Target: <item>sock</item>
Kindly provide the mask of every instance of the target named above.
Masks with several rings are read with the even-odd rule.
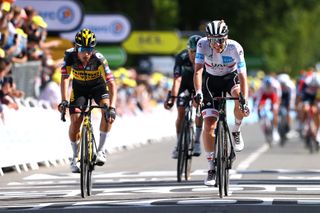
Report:
[[[195,138],[195,142],[198,143],[200,142],[200,139],[202,131],[202,127],[196,127]]]
[[[215,169],[214,164],[215,153],[213,152],[207,152],[207,157],[209,168],[209,170],[214,170]]]
[[[235,124],[233,130],[233,132],[239,132],[240,130],[240,129],[242,122],[242,118],[241,120],[237,119],[235,119]]]
[[[100,131],[100,137],[98,151],[102,151],[105,152],[106,148],[106,140],[109,135],[109,132],[106,132]]]
[[[69,142],[71,143],[71,145],[73,153],[73,158],[79,157],[78,156],[78,149],[79,141],[75,142],[71,142],[73,141]]]
[[[178,142],[180,137],[180,133],[177,133],[177,138],[175,147],[178,147]]]

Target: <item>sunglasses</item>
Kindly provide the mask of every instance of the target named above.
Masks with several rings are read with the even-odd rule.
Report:
[[[78,52],[82,52],[82,53],[86,52],[89,53],[93,52],[94,48],[92,47],[78,47]]]
[[[217,43],[221,44],[227,39],[223,37],[224,38],[219,37],[221,38],[207,38],[210,43],[213,44]]]

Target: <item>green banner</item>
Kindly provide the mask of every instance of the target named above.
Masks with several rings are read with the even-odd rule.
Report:
[[[110,67],[115,68],[121,66],[123,66],[126,62],[127,58],[127,54],[126,53],[122,47],[110,46],[97,46],[96,49],[102,54],[103,54],[108,61]]]

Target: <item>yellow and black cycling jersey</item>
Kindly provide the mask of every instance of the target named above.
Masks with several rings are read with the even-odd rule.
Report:
[[[95,50],[85,68],[77,56],[77,52],[75,48],[71,48],[65,51],[64,62],[61,69],[61,74],[65,77],[69,77],[72,73],[73,80],[78,84],[89,86],[95,85],[97,82],[101,82],[101,77],[106,82],[110,81],[115,79],[109,67],[106,58],[102,54]]]

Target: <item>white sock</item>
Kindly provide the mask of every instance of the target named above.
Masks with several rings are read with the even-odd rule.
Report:
[[[213,152],[207,152],[207,159],[209,167],[209,170],[214,170],[215,168],[214,167],[214,163],[215,153]]]
[[[105,152],[106,148],[106,140],[109,135],[109,132],[106,132],[100,131],[100,137],[98,151],[102,151]]]
[[[73,141],[69,142],[71,143],[71,145],[73,153],[73,158],[79,157],[78,156],[78,147],[79,141],[75,142],[71,142]]]
[[[241,123],[242,125],[242,121],[243,120],[235,119],[235,124],[233,128],[233,131],[231,132],[239,132],[240,131]]]
[[[202,127],[196,127],[195,136],[195,142],[200,142],[200,139],[202,131]]]

